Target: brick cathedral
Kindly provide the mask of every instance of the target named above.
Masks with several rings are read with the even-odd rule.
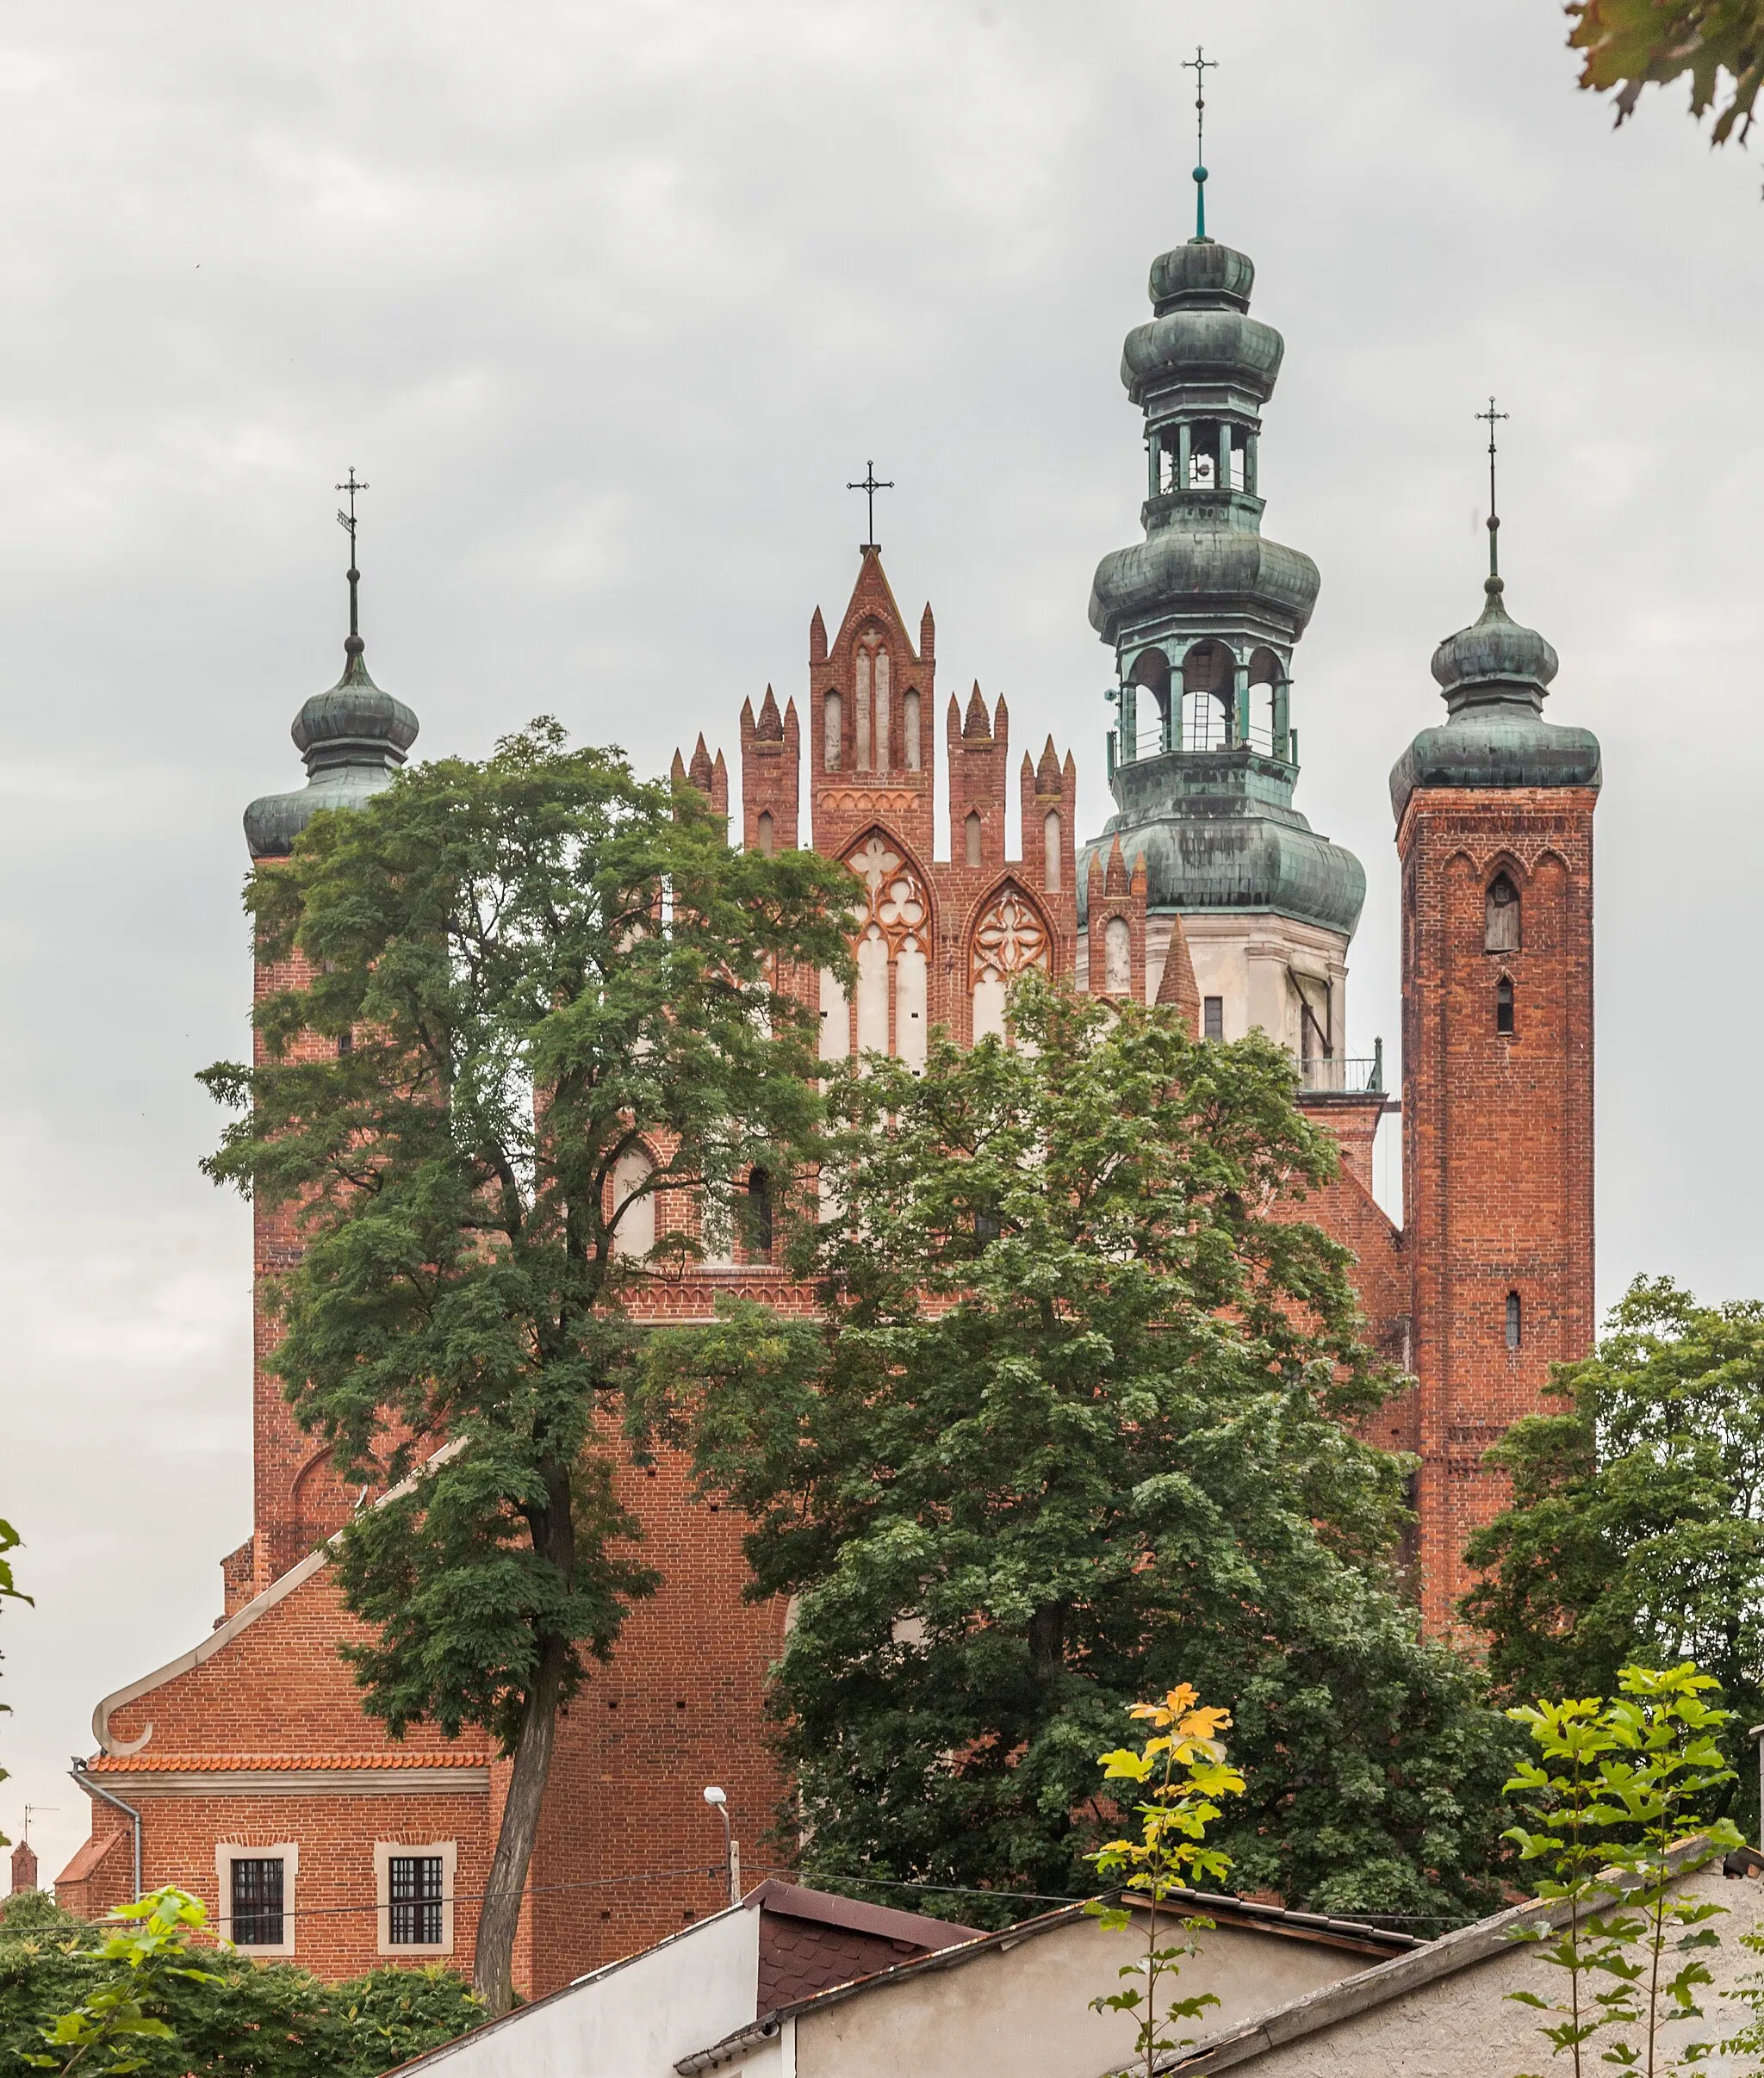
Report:
[[[1259,431],[1284,350],[1280,334],[1248,313],[1254,270],[1245,255],[1200,237],[1153,263],[1151,317],[1127,337],[1121,379],[1145,419],[1144,539],[1102,558],[1089,612],[1118,661],[1107,773],[1117,810],[1096,839],[1078,841],[1074,761],[1051,743],[1016,769],[1022,857],[1007,855],[1009,723],[1003,700],[943,696],[949,857],[937,858],[936,636],[929,607],[910,630],[871,543],[835,631],[813,612],[801,697],[742,710],[740,844],[815,847],[853,869],[854,986],[822,981],[822,1050],[922,1057],[933,1024],[966,1041],[1000,1030],[1011,977],[1037,966],[1095,993],[1174,1005],[1207,1038],[1264,1029],[1295,1054],[1305,1107],[1339,1137],[1339,1177],[1305,1208],[1353,1250],[1370,1331],[1418,1382],[1381,1417],[1380,1441],[1417,1455],[1418,1576],[1425,1622],[1444,1630],[1465,1586],[1464,1539],[1503,1499],[1481,1453],[1537,1401],[1552,1362],[1582,1355],[1593,1343],[1593,821],[1601,773],[1595,738],[1542,719],[1556,654],[1507,615],[1493,555],[1481,616],[1432,657],[1446,712],[1402,751],[1390,778],[1401,891],[1404,1229],[1374,1201],[1371,1147],[1388,1098],[1378,1062],[1345,1055],[1347,957],[1366,888],[1362,865],[1300,813],[1293,661],[1320,587],[1314,562],[1262,534]],[[352,1505],[264,1368],[275,1330],[258,1309],[253,1533],[222,1565],[225,1615],[187,1653],[108,1694],[95,1709],[91,1837],[59,1879],[63,1901],[92,1915],[168,1881],[196,1889],[248,1947],[339,1976],[385,1960],[448,1958],[467,1970],[507,1775],[488,1742],[419,1728],[395,1745],[364,1715],[335,1645],[348,1634],[323,1544]],[[780,1789],[763,1737],[762,1688],[786,1611],[743,1602],[740,1519],[691,1499],[683,1464],[666,1461],[625,1480],[664,1587],[631,1613],[615,1657],[562,1721],[519,1938],[516,1983],[537,1994],[719,1907],[722,1835],[699,1791],[721,1783],[737,1839],[758,1848]],[[373,685],[352,620],[342,679],[304,705],[293,728],[308,783],[246,810],[252,857],[282,857],[316,809],[353,805],[388,783],[417,735],[416,716]],[[670,1318],[707,1318],[727,1293],[804,1306],[780,1269],[744,1249],[702,1261],[668,1295]],[[258,1208],[254,1259],[260,1281],[285,1264],[296,1240],[285,1215]],[[702,739],[680,772],[729,811],[729,772]],[[299,977],[260,970],[260,991]]]

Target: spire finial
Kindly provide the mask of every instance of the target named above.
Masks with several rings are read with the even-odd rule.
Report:
[[[347,656],[353,660],[360,656],[364,648],[358,629],[357,591],[359,578],[356,553],[357,519],[355,507],[356,495],[370,487],[367,483],[357,480],[353,465],[349,466],[346,482],[337,484],[336,489],[348,495],[349,506],[346,512],[339,509],[336,518],[348,535],[351,542],[350,567],[346,574],[350,597],[350,631],[345,645]]]
[[[1193,175],[1196,191],[1196,239],[1206,239],[1204,198],[1208,174],[1204,161],[1204,71],[1217,68],[1219,61],[1204,59],[1203,47],[1197,44],[1196,59],[1182,61],[1183,69],[1194,69],[1196,73],[1196,102],[1197,137],[1196,162]]]
[[[866,491],[867,507],[866,541],[861,546],[866,550],[877,549],[879,545],[875,539],[873,502],[875,493],[879,489],[897,487],[892,481],[874,479],[873,460],[866,462],[866,478],[847,484],[848,489]]]
[[[1496,411],[1494,397],[1491,394],[1487,409],[1474,415],[1478,421],[1488,423],[1490,490],[1488,526],[1489,539],[1489,575],[1484,588],[1492,594],[1499,593],[1503,588],[1498,568],[1498,532],[1500,523],[1498,515],[1496,489],[1496,466],[1497,449],[1495,429],[1497,423],[1509,419],[1510,414]]]

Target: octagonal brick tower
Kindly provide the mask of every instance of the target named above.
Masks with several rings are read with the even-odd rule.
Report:
[[[1315,833],[1293,803],[1299,748],[1292,713],[1292,658],[1319,592],[1319,573],[1310,557],[1263,536],[1259,458],[1261,412],[1276,381],[1284,345],[1279,332],[1247,314],[1255,271],[1248,257],[1203,236],[1159,256],[1150,271],[1152,316],[1125,340],[1121,380],[1144,414],[1147,469],[1143,541],[1105,556],[1096,571],[1090,608],[1091,623],[1117,654],[1117,726],[1109,737],[1109,778],[1118,810],[1078,863],[1082,906],[1090,855],[1120,841],[1125,856],[1142,855],[1147,872],[1147,991],[1155,996],[1175,916],[1180,916],[1202,1001],[1203,1033],[1231,1039],[1258,1027],[1301,1058],[1306,1086],[1325,1091],[1366,1086],[1371,1067],[1345,1060],[1346,955],[1365,894],[1364,872],[1354,855]]]

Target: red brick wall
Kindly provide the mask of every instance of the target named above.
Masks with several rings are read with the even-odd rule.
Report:
[[[1404,1182],[1419,1396],[1422,1608],[1432,1629],[1456,1628],[1455,1605],[1470,1584],[1461,1554],[1466,1537],[1505,1504],[1506,1481],[1481,1465],[1481,1455],[1518,1417],[1535,1410],[1552,1363],[1583,1356],[1593,1343],[1593,819],[1597,793],[1587,789],[1419,789],[1407,806],[1396,839],[1401,864],[1405,1111]],[[1485,951],[1485,890],[1503,868],[1521,890],[1522,948],[1511,953]],[[1514,983],[1515,1033],[1496,1033],[1495,986],[1503,974]],[[1506,1347],[1506,1299],[1512,1291],[1521,1300],[1520,1346]]]

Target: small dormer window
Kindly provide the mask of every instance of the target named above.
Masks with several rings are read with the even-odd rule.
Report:
[[[1521,905],[1518,890],[1510,877],[1504,872],[1498,874],[1488,888],[1485,908],[1485,950],[1491,952],[1512,952],[1521,948]]]

